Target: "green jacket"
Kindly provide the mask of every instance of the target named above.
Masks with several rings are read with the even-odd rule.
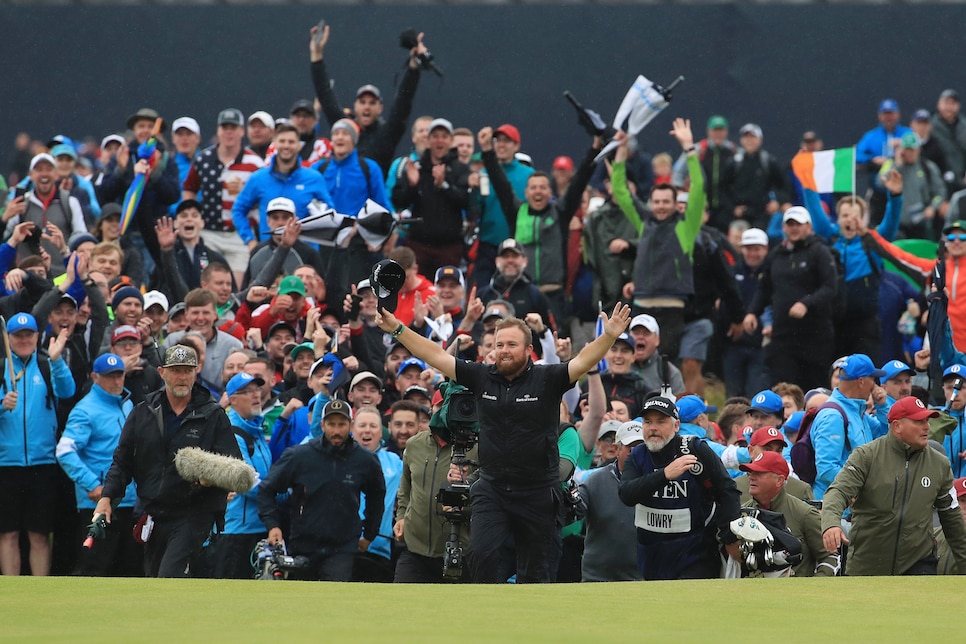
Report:
[[[405,519],[404,538],[408,551],[418,555],[434,558],[443,558],[446,543],[449,536],[449,528],[445,518],[437,513],[436,495],[442,487],[446,487],[452,452],[451,446],[441,447],[431,431],[423,431],[410,438],[407,442],[403,457],[403,469],[397,496],[396,520]],[[466,523],[460,530],[460,541],[464,544],[469,544],[469,527]],[[468,460],[478,462],[477,446],[467,453]]]
[[[838,572],[840,563],[838,555],[825,550],[822,538],[821,515],[818,509],[791,495],[783,488],[772,501],[769,507],[765,508],[753,499],[747,504],[749,507],[766,509],[783,514],[788,528],[801,543],[803,558],[802,562],[794,567],[794,575],[801,577],[819,576],[824,577],[833,576]]]
[[[966,525],[952,489],[953,479],[949,461],[944,455],[933,449],[913,449],[901,441],[891,432],[855,449],[823,497],[822,532],[839,525],[851,498],[855,498],[852,513],[851,543],[847,571],[851,575],[900,575],[907,571],[912,565],[934,553],[935,547],[932,524],[934,508],[937,512],[950,548],[957,561],[960,574],[966,571]]]

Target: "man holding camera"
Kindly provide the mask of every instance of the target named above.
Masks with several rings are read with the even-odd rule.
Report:
[[[277,544],[283,541],[275,495],[292,489],[289,504],[292,511],[289,538],[289,552],[308,557],[311,563],[306,578],[327,581],[351,581],[355,552],[365,552],[378,534],[384,509],[385,483],[381,465],[374,454],[356,442],[350,434],[352,412],[348,402],[336,399],[326,404],[322,412],[322,435],[304,444],[288,448],[272,467],[267,478],[260,485],[258,495],[259,515],[268,529],[268,542]],[[359,517],[360,493],[365,494],[365,520]]]
[[[413,102],[420,77],[420,71],[425,65],[429,49],[422,43],[423,33],[415,34],[407,31],[402,34],[401,42],[409,51],[409,60],[399,86],[395,100],[387,118],[383,119],[384,104],[379,89],[371,84],[364,85],[357,90],[353,110],[353,117],[359,128],[357,147],[360,154],[377,162],[384,173],[389,169],[398,143],[407,130]],[[310,54],[312,79],[323,114],[331,127],[346,115],[338,102],[323,58],[324,50],[329,38],[330,26],[314,26],[311,31]]]
[[[508,538],[513,535],[517,548],[516,574],[518,583],[551,582],[549,562],[556,528],[556,508],[552,488],[559,483],[559,458],[557,444],[560,398],[573,383],[602,359],[614,341],[625,329],[630,318],[630,307],[618,304],[610,317],[603,313],[603,333],[568,362],[554,365],[535,365],[530,358],[532,335],[526,323],[516,318],[508,318],[498,323],[494,349],[496,360],[494,365],[458,360],[438,345],[410,330],[384,307],[377,319],[377,324],[422,359],[451,379],[465,386],[477,396],[480,422],[479,446],[481,477],[471,490],[472,526],[470,553],[474,582],[497,583],[505,581],[515,572],[504,564],[501,549]]]

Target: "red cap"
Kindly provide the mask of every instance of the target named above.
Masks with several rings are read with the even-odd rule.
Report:
[[[141,337],[139,332],[135,327],[128,325],[120,325],[112,332],[111,343],[113,345],[123,339],[130,338],[135,339],[140,341]]]
[[[570,171],[574,169],[574,162],[570,157],[566,156],[559,156],[554,159],[552,166],[552,169],[557,170],[563,170]]]
[[[773,427],[769,426],[760,428],[754,431],[749,441],[749,445],[754,446],[763,446],[773,442],[780,442],[784,445],[788,445],[781,431]]]
[[[954,489],[958,499],[966,494],[966,477],[962,477],[954,480]]]
[[[890,421],[906,418],[917,420],[923,420],[929,418],[935,418],[939,416],[939,411],[928,409],[919,398],[911,396],[907,396],[900,399],[893,405],[888,414],[888,420]]]
[[[513,125],[508,123],[500,126],[494,131],[494,135],[503,134],[519,145],[521,142],[521,137],[517,128]]]
[[[443,402],[443,394],[438,388],[434,393],[431,400],[431,406],[435,406]]]
[[[781,454],[774,452],[766,452],[761,452],[751,463],[739,465],[739,470],[747,472],[772,473],[779,474],[787,478],[790,472],[788,464]]]

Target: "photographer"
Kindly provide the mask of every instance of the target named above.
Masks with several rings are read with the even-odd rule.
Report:
[[[370,84],[364,85],[357,90],[353,107],[353,117],[359,128],[357,147],[360,154],[377,162],[385,174],[391,165],[396,147],[407,130],[413,102],[420,77],[420,71],[428,51],[422,40],[424,34],[420,33],[415,38],[415,42],[406,41],[409,46],[409,60],[401,80],[395,100],[387,118],[383,120],[382,115],[385,106],[378,88]],[[310,46],[311,74],[317,97],[322,107],[322,112],[330,127],[346,116],[336,97],[323,56],[330,33],[330,26],[324,25],[319,33],[319,26],[311,28]],[[410,32],[404,32],[403,36],[408,36]]]
[[[557,441],[560,399],[573,383],[597,363],[628,324],[630,308],[621,304],[615,307],[612,318],[602,313],[603,334],[585,347],[571,361],[553,365],[536,365],[531,361],[532,339],[530,330],[522,320],[510,317],[498,323],[494,351],[497,363],[493,365],[458,360],[433,342],[409,330],[384,307],[376,323],[422,359],[451,379],[467,387],[478,397],[480,428],[480,455],[481,477],[473,486],[471,496],[473,518],[470,548],[474,582],[503,583],[514,572],[501,560],[501,549],[509,536],[513,535],[517,548],[517,583],[550,582],[549,557],[556,527],[556,505],[551,489],[559,483],[559,460]]]
[[[468,187],[469,167],[458,161],[456,151],[452,149],[453,127],[449,120],[438,118],[431,122],[429,130],[429,147],[418,161],[405,160],[402,170],[404,176],[395,185],[391,198],[396,207],[412,209],[412,216],[422,221],[410,224],[406,236],[406,243],[417,255],[421,272],[425,275],[432,275],[442,266],[459,266],[463,255],[463,212],[469,205]]]
[[[438,513],[437,493],[448,484],[461,483],[477,469],[474,465],[457,465],[452,463],[454,449],[449,428],[443,430],[431,427],[431,432],[420,432],[408,439],[403,456],[403,469],[397,497],[396,521],[392,529],[396,540],[405,542],[405,548],[400,555],[396,566],[394,582],[399,583],[439,583],[443,578],[444,553],[450,530],[446,517]],[[460,527],[459,539],[462,544],[469,543],[469,524],[464,522]],[[466,459],[472,463],[478,462],[478,448],[474,445],[466,454]]]
[[[377,535],[384,510],[385,482],[380,463],[374,454],[357,443],[350,434],[352,413],[348,403],[333,399],[322,410],[322,435],[303,444],[287,449],[272,467],[267,478],[261,482],[258,494],[258,513],[268,530],[268,542],[277,544],[283,541],[275,495],[292,489],[288,504],[292,510],[289,540],[289,552],[309,557],[310,565],[304,576],[308,579],[330,581],[351,581],[355,552],[365,552]],[[359,517],[360,493],[365,494],[365,520]]]

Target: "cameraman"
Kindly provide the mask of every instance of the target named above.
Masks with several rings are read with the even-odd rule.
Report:
[[[475,465],[452,465],[453,445],[446,439],[450,437],[449,431],[440,431],[432,428],[430,432],[420,432],[408,439],[403,456],[403,469],[397,497],[396,521],[392,529],[396,540],[405,542],[405,548],[400,555],[396,566],[394,582],[399,583],[439,583],[443,577],[443,557],[450,530],[446,518],[437,512],[436,494],[447,484],[465,482],[466,476],[476,470]],[[469,524],[462,523],[459,533],[459,541],[464,544],[469,543]],[[466,454],[467,461],[478,463],[478,448],[474,445]]]
[[[599,361],[628,324],[630,307],[617,305],[611,318],[602,313],[603,334],[587,345],[569,362],[551,365],[536,365],[531,361],[532,335],[525,322],[516,318],[508,318],[498,323],[494,350],[496,364],[492,365],[458,360],[436,344],[408,329],[384,307],[376,323],[422,359],[451,379],[467,387],[478,397],[480,426],[479,445],[481,476],[471,490],[472,528],[470,547],[474,581],[488,583],[505,582],[513,572],[501,561],[501,548],[512,534],[517,546],[517,583],[551,582],[549,562],[556,526],[556,503],[551,489],[559,483],[559,458],[557,444],[560,399],[573,383]]]
[[[469,167],[458,161],[453,145],[453,127],[450,121],[439,117],[429,124],[429,146],[418,161],[405,160],[401,165],[402,176],[393,189],[391,201],[400,208],[410,208],[413,216],[422,220],[409,225],[406,236],[406,245],[411,248],[419,259],[419,268],[423,275],[433,275],[442,266],[460,266],[463,253],[463,212],[469,205]]]

